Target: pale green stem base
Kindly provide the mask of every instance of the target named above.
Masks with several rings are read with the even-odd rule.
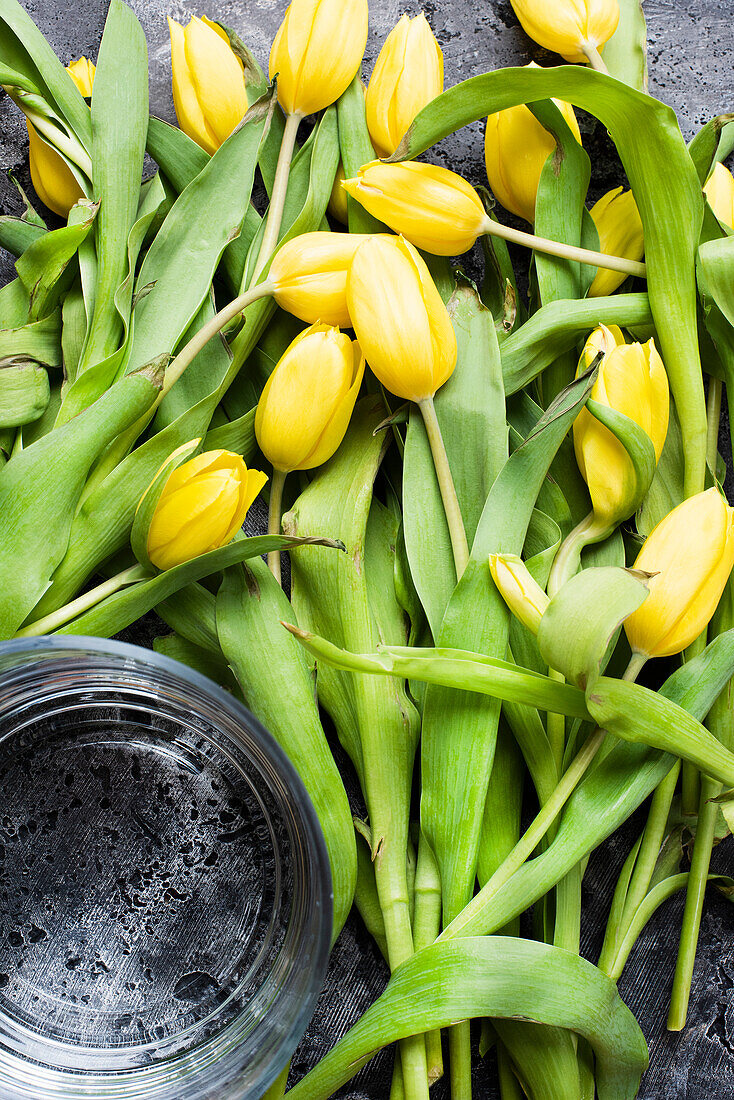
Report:
[[[150,577],[150,572],[140,564],[136,564],[83,594],[57,610],[19,630],[14,637],[28,637],[50,634],[122,588]]]
[[[270,494],[268,518],[268,534],[281,534],[281,529],[283,490],[286,476],[285,472],[274,469],[270,489]],[[267,556],[268,565],[273,575],[280,585],[282,584],[281,571],[281,551],[270,551]]]
[[[602,58],[597,48],[589,44],[583,46],[583,51],[586,56],[591,67],[597,71],[609,75],[607,67]]]
[[[297,112],[286,116],[285,124],[267,216],[266,226],[251,283],[255,283],[275,250],[279,238],[287,190],[290,167],[294,152],[298,127],[303,116]]]
[[[512,243],[551,255],[594,267],[607,269],[644,278],[646,277],[646,267],[644,263],[607,255],[603,253],[561,243],[537,236],[533,234],[511,228],[493,220],[488,217],[483,224],[482,229],[485,234],[497,236]]]
[[[464,525],[443,439],[436,415],[433,398],[429,397],[418,403],[424,422],[431,450],[449,531],[457,577],[459,581],[469,561],[469,549]]]
[[[560,589],[580,569],[581,553],[585,547],[601,541],[609,536],[614,528],[608,522],[597,519],[592,511],[566,536],[556,554],[550,574],[547,587],[548,594],[551,599]]]

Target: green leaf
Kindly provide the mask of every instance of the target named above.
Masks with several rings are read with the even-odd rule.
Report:
[[[0,246],[18,257],[35,241],[44,235],[47,231],[44,227],[36,225],[23,219],[9,216],[1,216],[0,221]]]
[[[60,342],[61,332],[61,312],[57,309],[41,319],[18,328],[0,329],[0,359],[16,356],[26,357],[51,367],[60,367],[62,363]]]
[[[252,557],[256,557],[274,550],[313,544],[326,545],[326,540],[298,539],[272,535],[236,538],[233,542],[169,569],[148,580],[144,580],[117,592],[58,630],[56,634],[83,634],[102,637],[111,637],[130,625],[157,605],[187,585]],[[331,547],[338,546],[333,542],[328,542]]]
[[[98,262],[94,312],[91,318],[81,362],[81,370],[106,358],[116,350],[123,335],[123,323],[117,311],[115,295],[126,274],[128,236],[136,219],[148,120],[148,53],[142,28],[130,8],[120,0],[111,0],[99,52],[91,102],[93,179],[95,200],[101,205],[95,228],[96,253]]]
[[[445,688],[428,687],[423,710],[421,825],[441,867],[445,919],[450,920],[466,903],[473,889],[479,837],[500,709],[498,701]],[[590,391],[591,379],[581,377],[563,392],[537,423],[525,442],[517,448],[494,481],[479,522],[467,567],[450,600],[436,643],[442,648],[469,649],[499,660],[505,660],[510,616],[489,574],[488,555],[494,552],[521,553],[537,495],[557,449]]]
[[[643,538],[650,534],[654,527],[678,505],[684,497],[683,486],[683,466],[682,443],[679,422],[675,404],[671,401],[666,440],[649,489],[640,506],[636,519],[636,529]]]
[[[364,89],[359,71],[349,86],[337,102],[337,110],[341,159],[346,178],[354,178],[362,166],[376,159],[376,154],[370,138],[366,118]],[[348,195],[347,200],[349,231],[353,233],[378,233],[387,231],[385,226],[370,214],[354,199]]]
[[[123,380],[71,423],[48,434],[14,455],[0,472],[0,512],[6,525],[0,557],[0,637],[11,637],[33,608],[47,587],[54,570],[64,556],[76,507],[91,465],[105,446],[149,408],[160,387],[160,377],[143,370]]]
[[[470,286],[459,286],[449,302],[449,311],[457,338],[458,351],[457,366],[449,381],[436,393],[435,406],[450,465],[469,542],[473,539],[489,490],[507,457],[507,436],[499,355],[492,316]],[[403,477],[403,506],[405,542],[412,578],[435,637],[455,585],[456,577],[447,524],[425,428],[419,411],[413,406],[406,438]]]
[[[614,567],[586,568],[566,582],[551,600],[540,621],[538,640],[540,651],[548,666],[562,672],[566,679],[583,690],[592,689],[614,645],[623,621],[643,603],[648,593],[644,580],[646,575]]]
[[[611,38],[603,47],[603,60],[611,76],[627,84],[640,92],[647,92],[647,29],[641,0],[620,0],[619,5],[620,16],[617,28]]]
[[[680,416],[686,464],[686,493],[702,490],[705,476],[706,422],[705,405],[697,339],[694,264],[703,216],[703,202],[699,180],[682,138],[675,113],[665,105],[598,72],[568,65],[550,69],[509,68],[474,77],[444,92],[420,112],[395,155],[395,160],[416,156],[453,131],[497,111],[523,103],[556,97],[591,112],[607,127],[616,146],[636,198],[644,228],[649,299],[673,393]],[[677,226],[674,235],[668,231],[671,225]]]
[[[333,941],[338,936],[351,908],[356,881],[356,846],[351,812],[344,786],[328,745],[316,703],[314,677],[302,648],[281,626],[281,619],[294,615],[290,603],[265,563],[253,559],[245,568],[230,569],[226,572],[216,600],[216,628],[222,650],[240,685],[247,706],[277,740],[296,768],[312,800],[324,834],[331,866],[334,901]]]
[[[436,943],[406,962],[393,976],[385,992],[326,1057],[287,1094],[294,1100],[325,1100],[351,1078],[380,1048],[396,1040],[475,1017],[529,1020],[572,1031],[585,1038],[594,1050],[599,1100],[628,1100],[635,1095],[648,1059],[644,1036],[610,980],[589,962],[567,951],[530,940],[495,936]]]
[[[48,404],[50,397],[48,373],[31,359],[0,359],[0,428],[14,427],[32,422],[40,417]]]
[[[633,420],[617,410],[590,398],[587,404],[588,411],[608,429],[623,446],[631,462],[635,481],[634,487],[630,487],[624,515],[619,517],[620,520],[626,518],[638,508],[650,488],[656,469],[656,456],[652,441],[647,433]]]
[[[711,119],[693,138],[689,143],[688,150],[698,174],[701,185],[706,183],[713,167],[717,160],[723,160],[731,150],[731,140],[734,136],[734,114],[722,114]]]
[[[61,296],[67,288],[62,279],[64,272],[90,231],[97,213],[97,207],[86,202],[82,219],[77,222],[45,234],[32,243],[16,261],[16,269],[20,278],[30,294],[29,320],[34,321],[47,316],[59,305]],[[72,210],[79,211],[83,208],[79,204]]]
[[[599,323],[614,324],[624,327],[651,324],[652,318],[648,297],[644,294],[619,294],[611,296],[577,301],[559,301],[546,304],[501,343],[501,356],[505,390],[508,395],[516,393],[535,379],[554,359],[574,348],[579,338],[585,338]]]
[[[188,666],[210,679],[235,695],[239,696],[239,690],[234,677],[221,654],[216,655],[207,650],[201,648],[175,633],[154,638],[153,645],[154,651]]]

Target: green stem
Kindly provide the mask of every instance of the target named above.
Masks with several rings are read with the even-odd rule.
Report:
[[[586,44],[583,48],[583,52],[586,56],[591,67],[595,70],[604,74],[609,75],[607,67],[596,47],[590,44]]]
[[[250,305],[261,298],[271,296],[275,287],[267,281],[255,286],[234,299],[197,331],[172,360],[166,370],[164,383],[156,405],[160,403],[186,369],[207,343]]]
[[[566,537],[556,553],[547,586],[548,595],[552,598],[559,590],[580,568],[581,553],[586,546],[604,540],[613,530],[608,523],[597,520],[592,510]]]
[[[413,935],[414,951],[419,951],[435,942],[440,932],[442,906],[440,872],[432,850],[421,831],[419,839],[418,854],[415,881],[415,907],[413,925]],[[429,1086],[443,1075],[443,1061],[440,1029],[429,1033],[425,1036]]]
[[[472,1100],[470,1034],[470,1021],[466,1020],[455,1025],[448,1029],[449,1049],[449,1071],[451,1100]]]
[[[53,633],[57,629],[114,593],[124,587],[150,577],[150,571],[141,565],[137,564],[116,575],[44,617],[31,623],[17,632],[15,637],[30,637]]]
[[[454,483],[449,464],[447,454],[435,411],[433,397],[422,400],[418,403],[424,422],[431,450],[451,540],[457,580],[461,578],[469,559],[468,543]]]
[[[607,731],[597,728],[590,735],[559,781],[553,793],[541,809],[516,846],[474,898],[443,932],[439,939],[454,938],[461,935],[465,927],[471,923],[475,916],[525,862],[531,855],[561,811],[583,776],[604,741]]]
[[[687,883],[690,875],[685,872],[670,876],[659,883],[648,893],[639,906],[622,940],[619,945],[615,956],[606,972],[613,981],[617,982],[622,974],[632,948],[645,926],[659,906]]]
[[[287,473],[274,468],[270,488],[270,493],[268,517],[268,534],[281,534],[281,529],[283,490]],[[278,583],[282,585],[281,572],[281,552],[276,550],[268,553],[267,557],[268,565]]]
[[[298,113],[286,115],[285,123],[267,216],[266,226],[251,282],[255,283],[275,250],[279,239],[288,184],[290,168],[295,148],[297,132],[302,116]]]
[[[565,749],[566,727],[566,720],[563,714],[548,712],[546,716],[548,741],[550,746],[556,773],[556,783],[562,772],[562,766]],[[565,677],[559,672],[549,667],[548,674],[550,679],[560,683],[565,683]]]
[[[483,230],[486,234],[496,236],[513,243],[565,259],[599,268],[603,268],[643,278],[647,277],[645,263],[607,255],[603,253],[557,242],[529,233],[511,228],[493,220],[488,217],[483,224]]]
[[[709,381],[707,400],[707,423],[708,427],[707,438],[707,463],[715,481],[718,455],[718,440],[722,398],[722,381],[710,376]]]

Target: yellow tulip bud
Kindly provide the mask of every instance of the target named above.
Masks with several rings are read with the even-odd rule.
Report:
[[[274,286],[274,299],[283,309],[311,324],[321,320],[328,325],[348,327],[351,323],[346,298],[347,272],[357,248],[366,239],[365,235],[323,232],[312,232],[295,237],[280,248],[271,263],[268,279]]]
[[[540,123],[526,106],[520,105],[488,116],[485,134],[485,162],[490,187],[497,201],[506,209],[532,223],[535,217],[535,203],[541,171],[549,155],[554,152],[556,145],[554,138]],[[573,108],[568,103],[553,99],[554,104],[559,108],[577,141],[582,142]]]
[[[667,433],[669,410],[669,390],[666,372],[652,339],[645,344],[625,344],[620,330],[600,326],[589,339],[579,362],[579,374],[587,369],[599,350],[605,351],[590,397],[595,401],[627,416],[645,431],[653,444],[657,461],[660,457]],[[595,519],[610,528],[627,517],[635,506],[636,479],[630,457],[620,441],[584,407],[574,422],[573,433],[575,452],[580,471],[589,489]]]
[[[368,238],[357,250],[347,276],[347,302],[355,332],[371,369],[387,390],[400,397],[418,402],[433,396],[452,374],[457,358],[456,337],[447,311],[424,261],[414,247],[403,238],[381,235]]]
[[[186,28],[169,18],[168,22],[171,44],[172,86],[175,111],[181,129],[208,153],[213,154],[225,141],[240,122],[248,109],[248,101],[243,64],[232,49],[226,34],[217,24],[207,19],[193,16]]]
[[[284,473],[294,470],[307,470],[323,464],[335,453],[346,432],[364,374],[364,360],[358,344],[337,328],[322,324],[314,324],[295,338],[279,361],[264,387],[256,412],[255,429],[259,446],[275,469]]]
[[[328,205],[328,212],[331,216],[342,224],[348,227],[348,207],[346,194],[342,186],[342,182],[345,178],[345,173],[342,161],[340,160],[337,170]]]
[[[96,72],[96,65],[84,56],[80,56],[67,67],[67,71],[76,85],[81,94],[86,98],[90,98],[92,94],[93,85]]]
[[[687,499],[666,516],[653,530],[642,547],[634,567],[653,575],[648,580],[649,594],[643,605],[625,621],[625,629],[632,651],[653,657],[670,656],[681,652],[699,636],[713,615],[734,564],[734,512],[715,487]]]
[[[561,55],[569,62],[584,62],[588,60],[585,48],[599,49],[611,38],[617,27],[620,14],[618,0],[558,0],[551,4],[546,0],[511,0],[513,8],[526,34],[544,48]]]
[[[607,193],[595,203],[590,212],[599,236],[600,251],[606,254],[640,262],[644,253],[644,240],[642,223],[632,191],[624,192],[621,186]],[[603,296],[613,293],[627,277],[624,273],[600,268],[595,276],[588,293],[590,297]]]
[[[485,228],[488,218],[477,191],[460,176],[448,169],[431,164],[413,161],[390,164],[373,161],[359,169],[357,178],[344,181],[344,189],[374,216],[388,225],[417,247],[435,255],[457,255],[468,251]]]
[[[703,189],[709,204],[718,220],[731,228],[734,228],[734,178],[729,170],[722,164],[717,162],[712,173]]]
[[[158,500],[148,531],[147,552],[152,563],[161,570],[166,570],[229,543],[241,528],[248,510],[267,480],[264,474],[256,470],[248,470],[241,456],[224,450],[205,452],[183,464],[171,473]]]
[[[292,0],[274,40],[270,53],[269,72],[271,80],[277,76],[278,98],[286,114],[308,115],[323,109],[337,100],[350,84],[360,67],[367,39],[368,9],[367,0]]]
[[[29,157],[31,178],[38,197],[50,209],[62,218],[67,218],[71,208],[83,195],[82,188],[66,162],[57,151],[44,140],[30,121],[26,120],[29,138]],[[81,57],[67,66],[67,71],[83,96],[91,97],[96,68],[94,64],[85,57]]]
[[[532,576],[521,558],[515,555],[492,554],[489,558],[490,571],[494,582],[509,609],[533,634],[537,634],[541,619],[550,602],[548,596]]]
[[[373,145],[380,156],[387,157],[393,153],[421,109],[442,92],[444,77],[443,54],[423,12],[413,19],[404,13],[386,39],[375,64],[368,86],[366,100],[366,118]]]

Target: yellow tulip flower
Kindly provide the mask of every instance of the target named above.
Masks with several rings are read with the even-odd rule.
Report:
[[[445,168],[422,162],[412,161],[390,164],[374,161],[360,168],[356,178],[343,181],[345,190],[367,210],[417,247],[435,255],[457,255],[468,251],[485,228],[489,219],[479,196],[475,189],[459,175]]]
[[[274,40],[270,53],[269,70],[271,80],[277,76],[278,99],[287,115],[308,115],[323,109],[337,100],[350,84],[360,67],[366,43],[368,14],[367,0],[292,0]]]
[[[537,190],[542,169],[548,157],[557,148],[554,139],[525,105],[520,105],[488,116],[485,134],[485,162],[490,187],[496,199],[504,208],[531,223],[534,221]],[[562,113],[577,141],[581,143],[580,133],[572,106],[564,101],[552,100]]]
[[[680,653],[702,633],[714,613],[734,564],[734,512],[715,487],[687,499],[664,518],[649,535],[638,556],[634,568],[652,574],[648,582],[649,595],[642,605],[625,622],[625,629],[632,651],[648,657],[665,657]]]
[[[241,456],[224,450],[205,452],[183,464],[171,473],[159,498],[149,527],[147,549],[149,559],[158,569],[165,570],[229,543],[241,528],[248,510],[267,480],[266,475],[256,470],[249,470]]]
[[[589,53],[598,51],[613,35],[618,25],[620,13],[618,0],[556,0],[552,4],[545,0],[511,0],[513,8],[526,34],[544,48],[559,54],[570,62],[584,62],[589,60]]]
[[[605,351],[590,397],[595,401],[618,411],[637,423],[651,439],[658,461],[667,435],[669,408],[669,386],[664,366],[651,338],[646,344],[626,344],[619,329],[600,326],[589,339],[580,360],[579,373],[587,369],[599,350]],[[631,459],[620,441],[584,407],[575,420],[573,428],[574,445],[579,468],[589,489],[595,519],[601,527],[610,529],[629,515],[636,505],[634,497],[636,482]]]
[[[311,232],[296,237],[284,244],[275,255],[269,270],[268,281],[274,285],[273,295],[278,305],[295,316],[312,324],[320,320],[329,325],[347,327],[351,325],[346,298],[347,271],[357,249],[367,237],[358,234],[319,232]]]
[[[709,204],[718,220],[731,228],[734,228],[734,178],[729,170],[722,163],[716,163],[712,173],[703,189]]]
[[[345,435],[364,374],[364,360],[358,344],[337,328],[319,322],[299,334],[284,353],[265,385],[257,407],[255,429],[259,447],[277,471],[307,470],[321,465],[333,455]]]
[[[356,252],[347,276],[347,302],[355,332],[371,369],[387,390],[404,399],[420,402],[430,399],[452,374],[457,358],[456,337],[447,311],[425,263],[415,248],[402,237],[374,236],[362,243]]]
[[[423,12],[413,19],[404,13],[386,39],[375,64],[366,94],[366,118],[371,139],[379,156],[388,157],[393,153],[420,110],[443,91],[444,71],[443,54]]]
[[[57,151],[44,140],[30,121],[26,119],[29,141],[29,157],[31,178],[38,197],[50,209],[62,218],[67,218],[71,208],[83,195],[82,188],[66,162]],[[94,64],[85,57],[81,57],[67,66],[67,71],[83,96],[91,97],[96,68]]]
[[[546,593],[535,580],[520,557],[509,554],[492,554],[489,558],[490,573],[496,586],[508,607],[511,611],[533,634],[537,634],[541,618],[547,608],[550,601]]]
[[[226,34],[217,24],[207,19],[193,16],[186,28],[169,18],[168,22],[171,44],[172,80],[173,96],[177,119],[182,130],[208,153],[213,154],[230,135],[242,119],[249,107],[243,64],[232,49]]]
[[[600,251],[606,254],[640,262],[644,253],[644,239],[642,223],[632,191],[624,192],[622,186],[608,192],[594,204],[590,212],[599,236]],[[588,293],[590,297],[605,296],[613,293],[627,277],[625,273],[604,269],[598,269]]]

